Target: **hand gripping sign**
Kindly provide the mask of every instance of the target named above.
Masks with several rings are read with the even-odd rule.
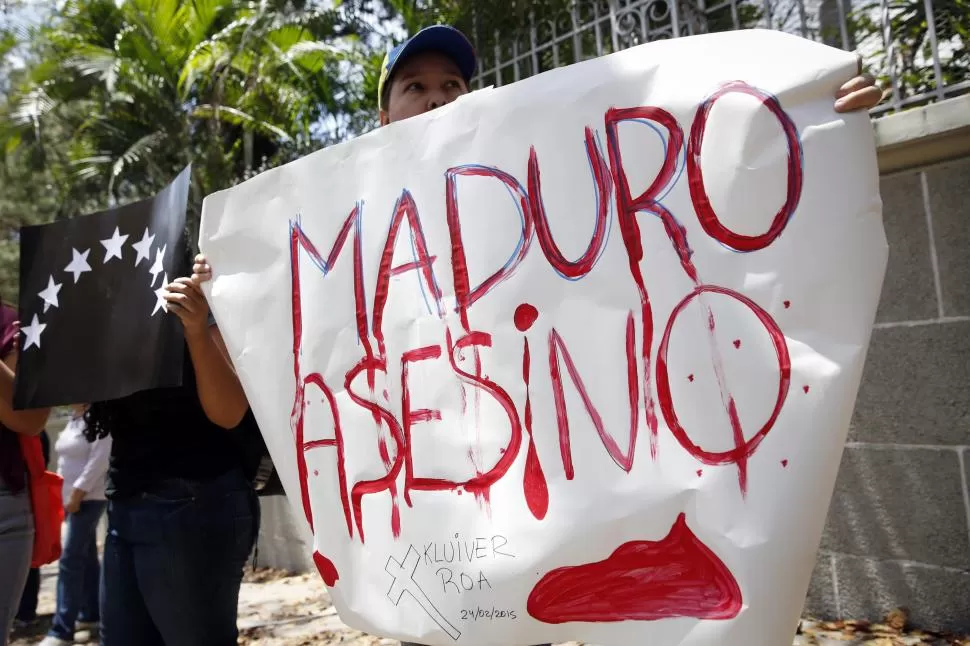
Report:
[[[836,115],[832,105],[836,88],[856,72],[855,56],[785,34],[753,30],[652,43],[496,89],[480,90],[432,113],[389,126],[261,175],[205,201],[201,245],[216,271],[209,299],[294,509],[313,532],[313,556],[343,621],[363,631],[430,644],[504,645],[579,640],[600,644],[781,644],[793,634],[806,592],[863,366],[887,259],[871,128],[867,114]]]

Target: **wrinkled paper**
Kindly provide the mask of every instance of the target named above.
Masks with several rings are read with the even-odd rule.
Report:
[[[312,531],[314,559],[343,621],[365,632],[429,644],[528,644],[576,640],[600,644],[789,644],[803,604],[862,371],[887,260],[872,129],[867,113],[835,114],[835,90],[858,71],[855,55],[778,32],[747,30],[651,43],[502,87],[477,91],[431,113],[383,128],[270,171],[205,200],[200,244],[215,270],[209,300],[294,510]]]

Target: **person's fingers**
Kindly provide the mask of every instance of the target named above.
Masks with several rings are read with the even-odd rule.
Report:
[[[170,291],[162,297],[169,303],[169,307],[175,306],[184,310],[189,314],[194,314],[198,308],[198,304],[191,301],[193,300],[185,294],[174,291]]]
[[[192,279],[196,282],[205,282],[211,279],[212,275],[211,267],[208,262],[206,256],[200,253],[195,258],[193,266],[193,272]]]
[[[194,299],[204,299],[204,295],[200,287],[192,278],[184,277],[179,277],[167,286],[167,290],[189,295]]]
[[[843,84],[837,91],[835,97],[840,98],[846,96],[852,93],[863,89],[867,87],[875,86],[876,82],[874,78],[871,74],[865,73],[854,77]]]
[[[870,86],[847,95],[837,100],[834,107],[837,112],[848,112],[865,109],[869,109],[878,105],[882,98],[882,92],[878,87]]]

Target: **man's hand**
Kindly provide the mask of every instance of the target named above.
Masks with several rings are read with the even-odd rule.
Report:
[[[835,110],[842,113],[863,110],[868,110],[878,105],[882,98],[883,92],[876,84],[874,78],[868,74],[863,74],[853,78],[840,87],[836,93]]]
[[[64,507],[66,512],[71,513],[77,513],[80,509],[81,504],[87,494],[87,492],[77,488],[73,488],[71,492],[69,499]]]
[[[208,304],[198,282],[193,278],[181,277],[166,286],[166,293],[164,297],[168,303],[169,311],[177,315],[182,322],[185,333],[186,339],[198,339],[208,335],[209,324],[208,319],[209,309]]]

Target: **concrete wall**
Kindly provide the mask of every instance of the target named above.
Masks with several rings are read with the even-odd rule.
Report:
[[[886,169],[881,182],[885,227],[890,248],[889,266],[864,375],[806,607],[808,612],[826,617],[880,618],[897,606],[909,607],[914,625],[970,633],[970,329],[970,96],[891,118],[897,122],[877,127],[881,167]]]
[[[805,611],[825,618],[848,617],[878,620],[896,606],[908,606],[914,624],[928,628],[970,632],[970,324],[970,100],[969,96],[878,120],[876,125],[885,226],[890,247],[890,263],[861,389]],[[259,557],[261,564],[298,570],[312,569],[306,537],[299,535],[284,498],[265,498]]]

